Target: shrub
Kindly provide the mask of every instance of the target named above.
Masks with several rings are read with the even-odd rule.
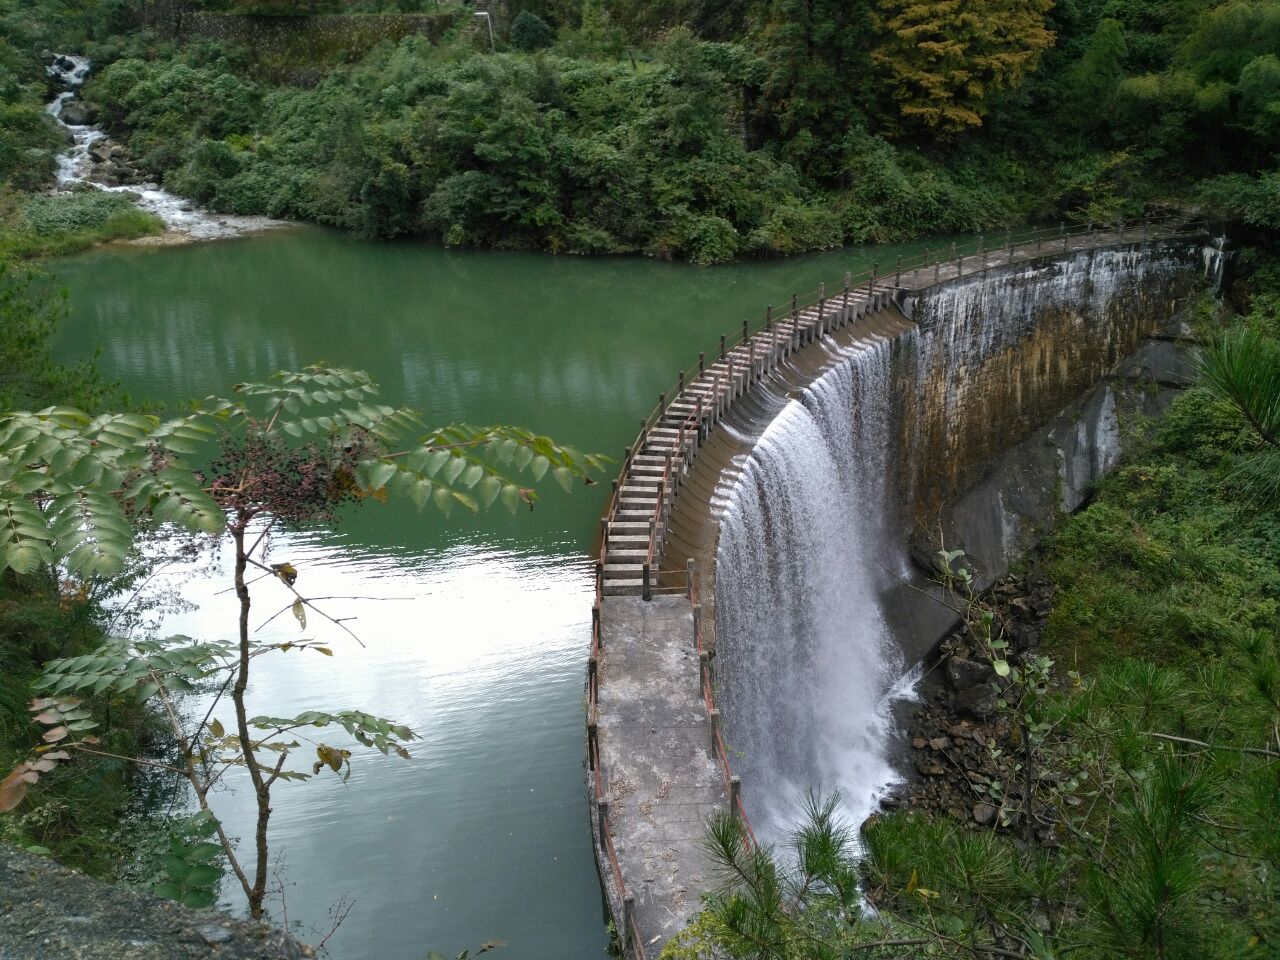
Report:
[[[552,28],[537,15],[527,10],[522,10],[515,19],[511,28],[511,45],[514,49],[526,52],[530,52],[550,46],[554,38]]]

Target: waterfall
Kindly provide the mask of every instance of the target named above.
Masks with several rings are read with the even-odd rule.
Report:
[[[280,221],[260,216],[236,216],[216,214],[197,208],[188,200],[161,189],[158,184],[118,185],[100,182],[102,169],[109,163],[97,155],[108,135],[94,124],[72,122],[77,117],[65,115],[68,106],[78,99],[79,92],[91,69],[91,61],[86,57],[57,54],[47,68],[48,76],[64,88],[46,106],[46,110],[70,136],[71,145],[57,160],[56,182],[58,190],[64,192],[87,186],[104,191],[130,195],[138,207],[158,217],[170,232],[195,240],[215,239],[257,232],[280,225]]]
[[[788,403],[759,438],[725,498],[716,566],[717,674],[726,727],[726,743],[736,772],[741,775],[748,813],[761,841],[781,841],[796,822],[800,796],[807,790],[843,792],[845,814],[856,824],[872,812],[882,790],[895,779],[888,760],[891,700],[911,684],[903,680],[903,657],[891,637],[881,610],[881,595],[890,578],[885,567],[904,568],[905,561],[886,532],[890,506],[890,342],[880,341],[852,349],[810,387]]]
[[[1228,269],[1234,253],[1229,249],[1229,242],[1226,236],[1219,236],[1212,239],[1202,250],[1205,277],[1209,282],[1211,291],[1216,295],[1221,295],[1227,285],[1228,277]]]

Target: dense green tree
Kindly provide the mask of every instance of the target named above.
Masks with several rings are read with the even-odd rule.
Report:
[[[1125,75],[1124,62],[1127,52],[1123,26],[1118,20],[1108,18],[1102,20],[1093,34],[1081,58],[1071,69],[1069,79],[1071,104],[1075,113],[1075,120],[1082,134],[1096,133],[1106,125],[1112,109],[1118,88]]]
[[[841,174],[848,131],[866,127],[866,113],[874,108],[875,92],[870,82],[871,4],[866,0],[773,0],[755,43],[759,47],[763,75],[759,82],[760,94],[752,119],[752,135],[757,142],[776,142],[780,157],[810,175],[829,182]]]
[[[515,18],[511,25],[510,38],[512,47],[520,51],[529,52],[549,46],[555,37],[550,26],[535,14],[523,9]]]

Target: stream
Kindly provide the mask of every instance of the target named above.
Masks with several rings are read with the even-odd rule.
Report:
[[[128,169],[120,161],[125,155],[123,147],[108,142],[106,133],[98,126],[86,121],[87,107],[80,98],[80,91],[92,68],[89,58],[58,53],[46,68],[49,76],[61,90],[46,106],[46,110],[68,134],[71,142],[68,150],[57,158],[56,182],[59,193],[87,187],[130,196],[138,207],[162,220],[168,234],[177,239],[204,240],[232,237],[263,231],[281,225],[281,221],[259,216],[235,216],[212,213],[196,207],[191,201],[168,192],[154,182],[124,183],[114,182]]]

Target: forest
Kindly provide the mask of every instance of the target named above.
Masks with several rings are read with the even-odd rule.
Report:
[[[38,51],[75,48],[96,63],[85,97],[139,165],[170,189],[217,210],[316,221],[369,237],[425,236],[451,246],[595,253],[639,252],[704,264],[1031,222],[1109,222],[1187,203],[1252,224],[1275,226],[1280,177],[1280,12],[1261,0],[1125,2],[1002,0],[972,4],[816,0],[512,2],[510,26],[494,42],[461,10],[439,43],[420,36],[380,43],[363,55],[312,47],[256,55],[248,48],[136,26],[147,5],[131,0],[5,2],[0,5],[0,92],[6,116],[0,139],[0,180],[7,185],[4,215],[13,232],[47,234],[50,220],[69,230],[146,229],[115,210],[78,207],[60,219],[21,198],[49,181],[59,143],[42,112],[46,82]],[[306,4],[215,4],[216,9],[306,13]]]

